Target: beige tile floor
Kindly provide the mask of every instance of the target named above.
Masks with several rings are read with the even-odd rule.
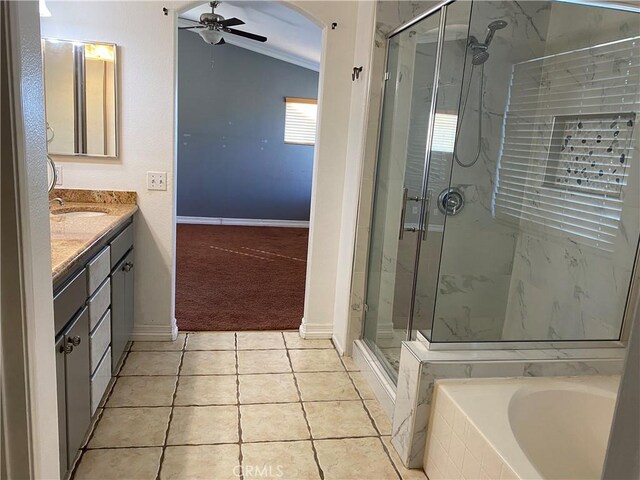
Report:
[[[427,479],[421,471],[404,469],[390,442],[390,423],[352,359],[341,359],[329,340],[302,340],[295,332],[182,333],[176,342],[135,342],[128,354],[115,383],[97,417],[97,421],[73,473],[73,479],[281,479],[285,480],[338,479],[350,480]]]

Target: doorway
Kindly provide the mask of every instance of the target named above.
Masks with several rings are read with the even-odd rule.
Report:
[[[217,38],[208,40],[201,21],[210,18],[212,4],[205,3],[179,15],[178,52],[177,215],[176,266],[176,320],[180,330],[196,331],[297,329],[303,315],[309,219],[315,143],[315,132],[321,39],[321,29],[301,14],[277,2],[238,2],[214,3],[214,15],[245,22],[232,28],[267,38],[265,42],[223,32],[224,44]]]

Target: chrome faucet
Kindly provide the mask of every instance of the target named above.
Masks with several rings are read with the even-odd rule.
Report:
[[[50,200],[49,201],[50,205],[53,202],[58,202],[60,206],[64,206],[65,204],[64,200],[58,197],[56,197]]]

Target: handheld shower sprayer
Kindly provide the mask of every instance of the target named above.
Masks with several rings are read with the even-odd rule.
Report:
[[[495,20],[487,26],[487,35],[485,39],[481,44],[475,36],[470,36],[467,46],[471,51],[471,61],[472,67],[462,105],[459,121],[459,128],[456,134],[454,145],[453,157],[457,164],[465,168],[473,166],[478,161],[481,152],[482,132],[482,113],[484,90],[484,64],[489,58],[489,47],[494,37],[496,31],[505,28],[509,23],[503,20]],[[475,155],[471,161],[467,163],[462,162],[458,155],[458,143],[460,131],[463,122],[469,96],[473,74],[476,66],[481,66],[478,97],[478,125],[477,150]]]
[[[504,28],[507,26],[507,22],[503,20],[497,20],[492,22],[488,26],[488,31],[486,39],[485,37],[484,45],[488,48],[492,41],[496,31]]]

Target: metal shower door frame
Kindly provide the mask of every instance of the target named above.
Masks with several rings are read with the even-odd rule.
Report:
[[[479,342],[428,342],[431,350],[474,350],[519,349],[616,348],[624,347],[627,343],[634,316],[640,316],[640,243],[637,249],[622,322],[618,339],[598,340],[532,341],[528,340],[514,341],[510,340]],[[438,35],[438,41],[434,74],[434,84],[431,101],[423,175],[423,185],[420,220],[417,240],[410,305],[406,336],[407,341],[413,341],[414,308],[417,290],[418,271],[423,235],[427,235],[429,216],[425,210],[430,207],[427,192],[432,142],[435,119],[435,113],[446,22],[447,7],[458,0],[444,0],[435,6],[401,25],[389,33],[386,40],[385,71],[389,61],[389,48],[391,39],[412,26],[429,17],[441,12]],[[381,90],[382,94],[376,137],[380,140],[385,102],[386,82],[383,82]],[[554,0],[559,2],[572,3],[601,8],[616,9],[616,7],[588,0]],[[366,319],[366,294],[369,282],[369,266],[367,262],[364,279],[365,309],[360,335],[363,339]],[[379,140],[375,151],[376,165],[373,177],[374,187],[378,177]],[[375,201],[369,216],[369,226],[372,222],[375,205]],[[371,235],[369,235],[367,248],[370,252]],[[639,14],[639,9],[631,8],[627,10]],[[433,326],[433,317],[430,322]]]

